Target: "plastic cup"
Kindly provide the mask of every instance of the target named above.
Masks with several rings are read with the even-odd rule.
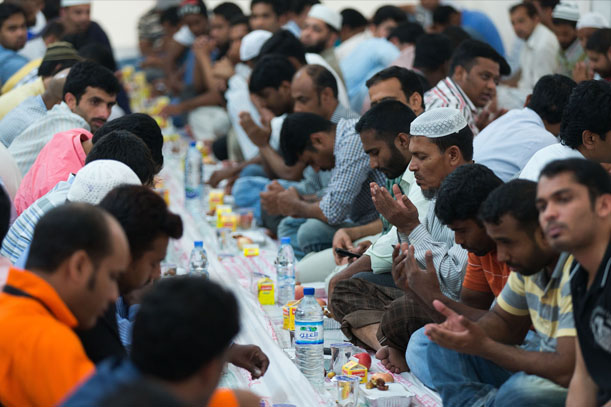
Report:
[[[334,378],[336,382],[337,395],[336,400],[338,406],[343,407],[357,407],[358,403],[358,394],[360,378],[353,376],[347,376],[343,375],[341,376],[337,376]]]
[[[342,368],[348,361],[354,351],[352,344],[348,343],[336,343],[330,345],[331,351],[331,361],[330,370],[338,375],[342,375]]]

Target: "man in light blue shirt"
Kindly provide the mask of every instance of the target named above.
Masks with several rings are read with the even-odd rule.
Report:
[[[27,31],[25,15],[21,8],[13,4],[8,4],[5,2],[0,5],[0,85],[2,85],[14,74],[26,64],[28,60],[16,52],[24,47],[27,40]]]
[[[560,131],[560,124],[563,110],[576,83],[565,75],[544,75],[537,83],[532,94],[527,101],[527,106],[522,109],[513,109],[488,125],[474,140],[474,161],[490,168],[498,177],[507,182],[520,172],[533,155],[541,149],[558,142],[557,137]]]

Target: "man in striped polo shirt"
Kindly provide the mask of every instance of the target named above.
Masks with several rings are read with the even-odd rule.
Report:
[[[496,87],[501,77],[509,74],[511,70],[505,59],[500,55],[488,44],[474,40],[465,40],[454,52],[450,65],[450,75],[441,81],[424,95],[424,101],[427,111],[443,107],[450,107],[460,110],[467,121],[474,135],[478,134],[479,130],[483,129],[487,123],[491,121],[488,117],[490,113],[481,111],[496,97]]]
[[[435,343],[428,347],[427,358],[433,384],[440,393],[445,406],[564,406],[569,382],[575,365],[575,335],[569,277],[571,262],[567,254],[558,255],[545,240],[538,222],[538,213],[535,204],[537,184],[520,180],[511,182],[495,190],[482,205],[480,215],[488,234],[497,243],[497,259],[510,265],[513,270],[494,307],[475,322],[455,312],[436,300],[432,305],[447,318],[444,323],[425,325],[425,334]],[[540,340],[537,349],[527,350],[514,346],[521,344],[532,326]]]

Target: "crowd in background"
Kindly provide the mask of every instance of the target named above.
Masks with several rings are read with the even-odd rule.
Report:
[[[518,40],[507,45],[487,14],[435,0],[400,7],[383,4],[369,17],[350,7],[339,12],[316,0],[252,0],[248,11],[229,1],[208,9],[202,0],[159,0],[154,8],[143,12],[137,27],[141,68],[156,97],[167,97],[159,116],[207,147],[221,164],[207,182],[233,196],[238,207],[253,208],[257,222],[273,238],[289,237],[297,258],[297,280],[303,283],[325,282],[331,312],[348,340],[371,351],[393,374],[410,370],[424,385],[438,392],[446,406],[611,406],[611,282],[611,28],[605,15],[583,12],[570,0],[531,0],[515,4],[506,12]],[[233,343],[240,328],[237,301],[230,291],[211,281],[189,277],[158,280],[170,239],[180,239],[185,225],[152,188],[164,164],[162,130],[154,117],[132,110],[126,85],[106,32],[90,16],[93,0],[4,0],[0,8],[0,256],[0,406],[145,405],[154,400],[164,405],[258,406],[259,398],[251,392],[216,388],[225,362],[246,369],[255,379],[265,374],[270,360],[257,346]]]

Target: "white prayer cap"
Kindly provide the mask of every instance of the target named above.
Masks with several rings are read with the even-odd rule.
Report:
[[[327,24],[335,29],[340,32],[342,24],[342,15],[336,11],[329,8],[321,4],[316,4],[311,7],[309,12],[308,17],[319,19],[323,21]]]
[[[87,5],[91,4],[92,0],[61,0],[61,7],[67,7],[81,5]]]
[[[577,29],[586,28],[609,28],[609,23],[605,17],[601,14],[597,12],[590,12],[583,15],[579,20],[576,27]]]
[[[558,3],[553,10],[552,14],[552,18],[555,18],[569,21],[573,21],[577,22],[579,20],[580,16],[579,8],[577,4],[571,1],[563,1]]]
[[[411,123],[410,130],[410,135],[415,136],[424,136],[428,138],[438,138],[450,135],[458,132],[468,125],[466,120],[459,110],[452,108],[438,108],[424,112]]]
[[[253,59],[258,56],[263,45],[273,34],[271,32],[263,30],[256,30],[251,32],[242,38],[240,49],[240,57],[241,61],[248,61]]]
[[[78,171],[68,192],[67,199],[72,202],[83,202],[97,205],[114,188],[121,185],[141,185],[139,178],[132,169],[125,164],[121,162],[113,160],[95,160],[88,164]]]

